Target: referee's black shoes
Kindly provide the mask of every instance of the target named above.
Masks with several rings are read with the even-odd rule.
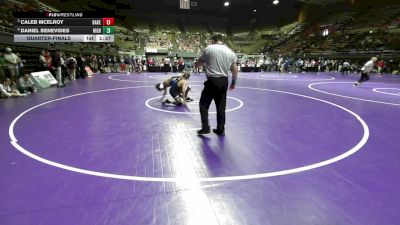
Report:
[[[225,133],[223,129],[222,131],[217,129],[213,129],[213,132],[218,135],[221,136],[225,136]]]
[[[197,131],[198,135],[201,135],[210,133],[210,127],[206,128],[202,128],[202,129]]]

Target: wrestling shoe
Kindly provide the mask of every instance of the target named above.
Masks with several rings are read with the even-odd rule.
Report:
[[[165,104],[172,104],[174,102],[171,102],[171,101],[167,99],[167,101],[166,99],[163,103],[162,101],[163,106]]]
[[[357,82],[353,84],[353,87],[359,87],[361,85],[359,84],[361,83]]]
[[[155,89],[158,91],[160,91],[164,90],[164,85],[161,83],[159,83],[155,85]]]
[[[189,97],[187,97],[186,101],[189,102],[191,102],[195,100]]]

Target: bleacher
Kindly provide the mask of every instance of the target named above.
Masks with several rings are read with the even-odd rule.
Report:
[[[320,27],[329,27],[333,26],[337,24],[341,24],[346,23],[352,20],[357,13],[355,12],[339,12],[341,13],[333,14],[332,14],[322,19],[319,23]]]
[[[361,12],[359,15],[355,16],[353,21],[352,21],[350,26],[348,26],[348,29],[372,28],[383,28],[388,25],[392,23],[394,20],[398,20],[400,17],[400,5],[395,5],[393,6],[385,7],[378,9],[371,9],[365,12]]]
[[[331,15],[327,17],[315,24],[310,26],[302,32],[292,36],[287,40],[275,46],[272,53],[277,55],[282,54],[302,55],[306,54],[315,55],[346,54],[358,54],[358,52],[381,54],[392,54],[396,53],[400,54],[400,40],[399,36],[400,29],[397,29],[400,22],[400,5],[395,6],[386,7],[365,12],[347,12]],[[328,30],[329,34],[325,36],[322,35],[324,30]]]
[[[164,33],[158,32],[154,33],[152,33],[146,37],[145,36],[146,43],[145,47],[147,48],[145,49],[168,49],[172,47],[172,43],[171,41],[170,34],[167,35],[167,33],[163,32]]]

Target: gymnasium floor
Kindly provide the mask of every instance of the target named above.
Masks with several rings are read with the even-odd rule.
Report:
[[[400,224],[400,139],[400,77],[388,75],[381,77],[373,76],[371,80],[358,88],[351,87],[358,75],[343,77],[338,74],[306,74],[240,73],[237,90],[228,92],[226,137],[210,134],[198,137],[195,132],[201,126],[198,111],[198,101],[205,76],[193,74],[190,81],[194,102],[185,107],[162,106],[159,101],[161,94],[154,89],[154,84],[173,74],[144,73],[140,75],[112,74],[98,75],[87,80],[76,80],[63,89],[52,88],[43,90],[24,98],[0,100],[0,225],[66,225],[135,224],[176,225],[247,224],[251,225],[310,224],[320,225],[341,224]],[[215,128],[215,113],[210,113],[210,123]],[[209,112],[216,112],[213,105]]]

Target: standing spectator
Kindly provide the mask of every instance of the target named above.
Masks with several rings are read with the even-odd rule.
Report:
[[[295,64],[296,68],[296,72],[301,72],[303,68],[304,62],[301,58],[297,60]]]
[[[278,70],[279,72],[283,72],[284,66],[283,67],[284,63],[284,59],[281,57],[279,57],[278,60],[277,64]]]
[[[63,85],[62,72],[62,65],[61,52],[58,50],[56,50],[56,51],[52,57],[52,64],[54,68],[54,71],[56,79],[58,83],[57,82],[57,87],[65,87],[64,83]]]
[[[115,55],[113,58],[113,72],[118,72],[119,64],[118,59]]]
[[[143,58],[139,57],[140,67],[140,71],[146,71],[147,69],[146,65],[146,61],[145,58]]]
[[[205,68],[207,80],[204,84],[204,88],[202,92],[199,104],[202,124],[202,129],[197,131],[198,135],[210,133],[210,128],[208,118],[208,109],[213,99],[217,109],[217,128],[212,131],[219,135],[225,135],[225,119],[226,101],[228,85],[228,75],[230,70],[232,73],[232,80],[229,89],[234,90],[238,74],[238,69],[235,60],[235,55],[232,50],[223,44],[223,38],[221,34],[216,34],[212,36],[212,45],[208,46],[204,51],[198,62],[201,64],[205,64]]]
[[[180,57],[178,61],[178,72],[182,72],[184,70],[185,64],[185,63],[182,57]]]
[[[107,62],[108,71],[112,72],[113,63],[112,60],[111,56],[108,56],[107,59],[106,64]]]
[[[348,73],[351,68],[351,66],[349,62],[348,61],[344,61],[344,62],[341,69],[342,71],[341,70],[343,77],[344,75],[348,76]]]
[[[102,60],[99,60],[99,68],[103,67],[101,68],[105,69],[103,68],[107,67],[107,56],[105,55],[101,55],[100,58]]]
[[[139,75],[142,70],[142,65],[141,60],[137,57],[135,60],[135,70]]]
[[[52,58],[49,52],[45,52],[45,57],[44,55],[46,62],[47,68],[45,69],[51,71],[53,74],[54,70],[53,72],[52,62]]]
[[[71,80],[76,80],[76,70],[77,62],[73,54],[70,54],[70,56],[67,60],[67,72]]]
[[[85,68],[85,61],[84,57],[80,54],[79,55],[76,59],[77,63],[76,78],[80,79],[84,79],[86,78],[85,73],[86,75]]]
[[[13,53],[12,52],[11,48],[7,48],[6,47],[4,56],[5,64],[5,65],[8,71],[9,77],[14,85],[17,84],[17,79],[18,75],[17,66],[18,56]]]
[[[191,70],[195,73],[199,73],[199,67],[197,62],[198,60],[199,59],[195,58],[192,63],[192,66],[193,70]]]
[[[124,61],[124,62],[126,66],[126,71],[128,75],[132,70],[132,63],[131,58],[128,54],[128,56],[125,56]]]
[[[264,62],[266,68],[265,69],[266,72],[272,72],[272,61],[268,56]]]
[[[92,56],[90,58],[90,65],[89,63],[91,70],[94,72],[92,73],[97,73],[98,71],[98,60],[96,55],[92,54]]]
[[[164,69],[163,69],[166,74],[169,72],[171,72],[171,66],[170,59],[167,57],[166,57],[163,62],[164,66]]]
[[[337,72],[342,72],[343,61],[342,63],[342,61],[338,61],[338,67]]]
[[[65,84],[65,78],[68,77],[69,81],[71,81],[71,77],[69,75],[67,68],[67,59],[65,54],[62,50],[60,53],[61,65],[61,72],[62,76],[63,84]]]
[[[21,76],[21,75],[25,74],[24,70],[24,66],[25,60],[22,60],[20,56],[20,53],[16,53],[17,59],[17,77]]]
[[[5,61],[3,55],[3,54],[4,53],[0,52],[0,80],[4,80],[6,78],[4,70]]]
[[[38,90],[35,87],[34,83],[32,81],[29,77],[29,75],[30,74],[26,73],[18,79],[18,85],[20,93],[31,92],[35,92]]]
[[[378,74],[381,75],[385,67],[385,62],[383,60],[379,60],[381,61],[378,61],[377,65],[378,69]]]
[[[99,72],[104,73],[105,71],[104,72],[105,63],[104,59],[102,55],[100,55],[98,59],[98,66]]]
[[[124,59],[122,55],[120,55],[118,61],[120,65],[119,66],[121,72],[124,71],[125,71],[126,67],[126,65],[124,61]]]
[[[39,71],[43,71],[48,69],[48,66],[47,61],[45,57],[46,54],[44,50],[42,50],[40,55],[39,56]]]

